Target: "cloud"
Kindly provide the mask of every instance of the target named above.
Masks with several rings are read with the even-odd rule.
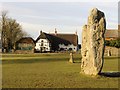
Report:
[[[61,21],[65,19],[67,21],[69,19],[73,20],[74,18],[74,20],[81,19],[82,22],[82,19],[80,18],[87,18],[88,16],[88,14],[90,10],[90,8],[96,7],[105,12],[105,13],[107,17],[105,18],[109,18],[108,20],[112,19],[116,20],[117,14],[117,4],[116,2],[108,3],[99,2],[98,4],[98,2],[92,3],[93,2],[82,3],[84,2],[80,3],[68,3],[70,2],[66,3],[55,3],[57,2],[51,3],[46,3],[43,2],[39,3],[4,3],[4,8],[8,9],[9,12],[11,16],[13,16],[17,18],[18,19],[24,19],[24,20],[28,19],[30,22],[30,18],[33,19],[39,19],[39,21],[42,21],[40,22],[47,20],[47,21],[54,20],[61,20]],[[36,22],[38,22],[37,20]]]
[[[0,13],[2,10],[2,3],[0,3]]]
[[[10,1],[6,0],[0,0],[2,2],[118,2],[120,0],[102,0],[104,1],[100,0],[82,0],[84,1],[76,0],[8,0]]]
[[[107,27],[105,28],[110,29],[118,29],[118,23],[116,22],[109,22],[108,24],[107,22]]]
[[[12,15],[10,14],[23,15],[21,14],[26,15],[30,15],[36,12],[33,11],[35,10],[31,10],[31,9],[20,6],[22,3],[21,4],[17,2],[5,2],[7,3],[3,2],[2,5],[3,6],[2,9],[4,10],[8,10],[9,14]],[[27,3],[26,2],[26,4],[27,4]]]
[[[117,28],[117,18],[118,20],[117,11],[117,2],[108,2],[110,3],[104,2],[71,2],[73,3],[67,2],[60,2],[62,3],[54,2],[51,3],[47,2],[41,2],[37,3],[23,2],[18,2],[20,3],[14,2],[15,3],[10,2],[12,3],[4,3],[3,5],[5,10],[6,8],[9,12],[9,16],[14,18],[19,22],[20,22],[24,30],[30,34],[33,38],[37,38],[38,34],[39,36],[39,31],[42,30],[49,33],[50,32],[54,32],[54,29],[57,28],[58,32],[62,33],[75,33],[76,29],[77,29],[79,36],[79,42],[81,42],[81,38],[82,26],[87,23],[87,19],[91,8],[96,7],[105,13],[107,23],[107,27],[108,29]]]

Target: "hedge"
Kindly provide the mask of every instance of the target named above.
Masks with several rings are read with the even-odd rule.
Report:
[[[105,41],[105,45],[108,46],[119,48],[120,48],[120,39],[116,39],[118,40],[112,40],[108,41],[108,40]]]

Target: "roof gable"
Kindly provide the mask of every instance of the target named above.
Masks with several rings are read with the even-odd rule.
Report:
[[[68,41],[74,45],[76,45],[77,47],[78,43],[78,36],[75,34],[50,34],[57,37]]]
[[[36,42],[40,39],[47,39],[52,43],[56,45],[61,44],[65,44],[66,45],[70,44],[77,45],[78,43],[78,36],[74,34],[56,34],[58,35],[53,34],[49,34],[42,32],[38,38],[37,37]]]
[[[106,30],[105,35],[106,38],[111,38],[109,37],[116,38],[118,37],[118,30],[108,29],[110,30]]]
[[[15,43],[24,43],[31,44],[29,43],[35,44],[34,38],[33,40],[31,37],[24,37],[22,38]]]

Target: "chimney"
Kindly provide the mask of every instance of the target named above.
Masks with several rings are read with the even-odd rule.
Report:
[[[40,32],[40,36],[42,33],[42,29]]]
[[[57,35],[57,31],[55,27],[55,35]]]
[[[76,29],[75,35],[77,35],[77,31]]]

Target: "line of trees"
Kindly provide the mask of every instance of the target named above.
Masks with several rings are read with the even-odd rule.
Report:
[[[117,47],[115,48],[120,48],[120,38],[119,38],[115,40],[106,41],[108,40],[105,41],[106,46]]]
[[[28,35],[27,34],[27,33],[23,31],[21,25],[14,19],[8,17],[7,15],[7,11],[2,11],[1,13],[0,22],[0,26],[1,30],[0,28],[1,36],[2,48],[2,52],[11,52],[11,50],[15,50],[15,45],[16,41],[17,41],[21,38]]]

